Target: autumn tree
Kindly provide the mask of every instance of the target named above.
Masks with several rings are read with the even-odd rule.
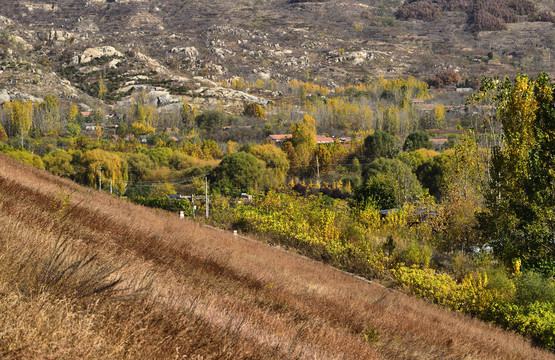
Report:
[[[477,223],[475,215],[482,209],[483,203],[482,190],[486,181],[486,173],[487,155],[484,150],[479,148],[473,133],[466,133],[454,145],[453,152],[446,157],[443,170],[443,177],[441,183],[443,197],[442,198],[446,211],[446,220],[447,230],[444,235],[448,241],[450,246],[456,246],[468,249],[470,245],[475,245],[478,240],[479,235],[476,231]]]
[[[291,141],[295,149],[300,165],[307,165],[311,158],[312,153],[316,146],[316,124],[315,120],[312,116],[305,114],[302,121],[291,125],[292,138]]]
[[[281,149],[286,155],[290,165],[289,169],[289,173],[293,175],[298,175],[299,173],[299,165],[300,167],[299,159],[296,152],[294,147],[290,141],[287,141],[283,143],[282,142]]]
[[[127,181],[127,163],[120,158],[117,154],[100,149],[95,149],[84,152],[81,158],[81,164],[82,170],[78,177],[81,182],[89,186],[94,187],[98,186],[98,179],[101,175],[103,184],[109,184],[111,179],[115,187],[123,194],[125,184],[123,183]]]
[[[181,122],[183,126],[188,128],[193,126],[195,118],[197,115],[196,113],[197,111],[195,107],[188,104],[184,102],[181,106],[180,108],[180,112]]]
[[[77,104],[73,103],[72,103],[69,109],[68,116],[68,123],[74,123],[76,120],[79,114],[79,108]]]
[[[152,106],[144,104],[137,103],[130,109],[130,115],[133,122],[131,125],[131,132],[136,135],[146,135],[155,133],[155,129],[153,126],[154,120],[155,122],[156,110]]]
[[[57,100],[54,96],[50,95],[46,95],[43,102],[39,103],[35,109],[33,118],[34,122],[34,128],[40,131],[41,134],[45,134],[54,133],[58,134],[61,132],[62,128],[59,104]]]
[[[0,141],[7,141],[8,139],[7,133],[6,132],[3,126],[0,123]]]
[[[102,100],[107,92],[107,89],[104,83],[102,73],[99,74],[98,85],[98,97]]]
[[[250,103],[246,105],[245,105],[243,113],[246,116],[253,117],[262,120],[266,118],[266,115],[264,110],[261,105],[254,103]]]
[[[553,242],[555,231],[555,136],[555,115],[554,86],[547,74],[543,73],[534,81],[525,75],[519,75],[512,81],[508,79],[502,82],[497,79],[489,79],[483,82],[480,94],[494,92],[504,133],[503,144],[493,149],[490,170],[490,182],[485,194],[486,210],[479,217],[484,240],[492,245],[496,253],[509,265],[514,259],[520,258],[525,266],[539,270],[547,274],[555,275],[555,246]]]
[[[47,170],[59,176],[71,177],[71,176],[75,175],[75,170],[72,163],[73,158],[71,154],[63,150],[58,149],[46,155],[42,159],[46,169]]]
[[[23,139],[28,133],[31,127],[33,118],[33,111],[34,107],[32,102],[30,101],[25,102],[21,101],[15,101],[11,102],[4,103],[4,108],[9,112],[10,116],[10,132],[11,136],[19,135],[21,138],[21,145],[23,148]]]

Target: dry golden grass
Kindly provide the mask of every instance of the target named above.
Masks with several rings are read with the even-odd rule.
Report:
[[[523,338],[462,315],[451,313],[410,297],[358,279],[319,263],[250,240],[207,228],[171,214],[141,207],[83,187],[0,156],[0,327],[0,358],[113,358],[282,359],[554,359],[552,354],[533,347]]]

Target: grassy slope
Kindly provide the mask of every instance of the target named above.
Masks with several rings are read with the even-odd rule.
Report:
[[[160,358],[191,357],[241,359],[287,358],[414,359],[552,359],[553,355],[534,348],[521,338],[475,320],[444,311],[426,303],[360,280],[315,262],[254,242],[202,227],[195,223],[128,203],[25,166],[0,155],[0,323],[0,358]],[[78,263],[92,254],[98,256],[88,263]],[[68,240],[62,245],[55,246],[57,238]],[[109,287],[115,278],[119,283]]]

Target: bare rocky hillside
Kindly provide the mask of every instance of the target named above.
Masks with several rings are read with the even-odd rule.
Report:
[[[425,78],[446,70],[457,71],[463,80],[475,80],[484,75],[509,75],[518,72],[535,73],[541,69],[553,73],[552,49],[555,36],[554,24],[535,15],[553,13],[553,4],[549,1],[537,1],[537,11],[532,15],[519,17],[503,31],[472,31],[472,12],[456,7],[445,7],[439,15],[430,20],[401,20],[399,13],[400,1],[368,0],[364,1],[340,0],[313,1],[287,0],[204,1],[196,0],[137,1],[64,0],[52,2],[5,0],[0,8],[0,83],[8,92],[0,92],[0,98],[19,96],[18,92],[40,97],[48,92],[93,105],[98,102],[98,82],[101,75],[108,91],[102,100],[115,105],[135,90],[148,89],[157,105],[167,105],[182,99],[208,106],[222,100],[230,104],[249,102],[264,103],[279,95],[279,88],[274,86],[263,92],[251,94],[219,86],[220,81],[241,77],[245,80],[282,83],[294,78],[308,80],[330,86],[356,82],[367,77],[396,77],[409,75]]]

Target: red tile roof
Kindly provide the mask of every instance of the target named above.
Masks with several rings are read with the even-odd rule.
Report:
[[[448,139],[429,139],[429,141],[436,145],[440,145],[444,144],[448,142]]]

